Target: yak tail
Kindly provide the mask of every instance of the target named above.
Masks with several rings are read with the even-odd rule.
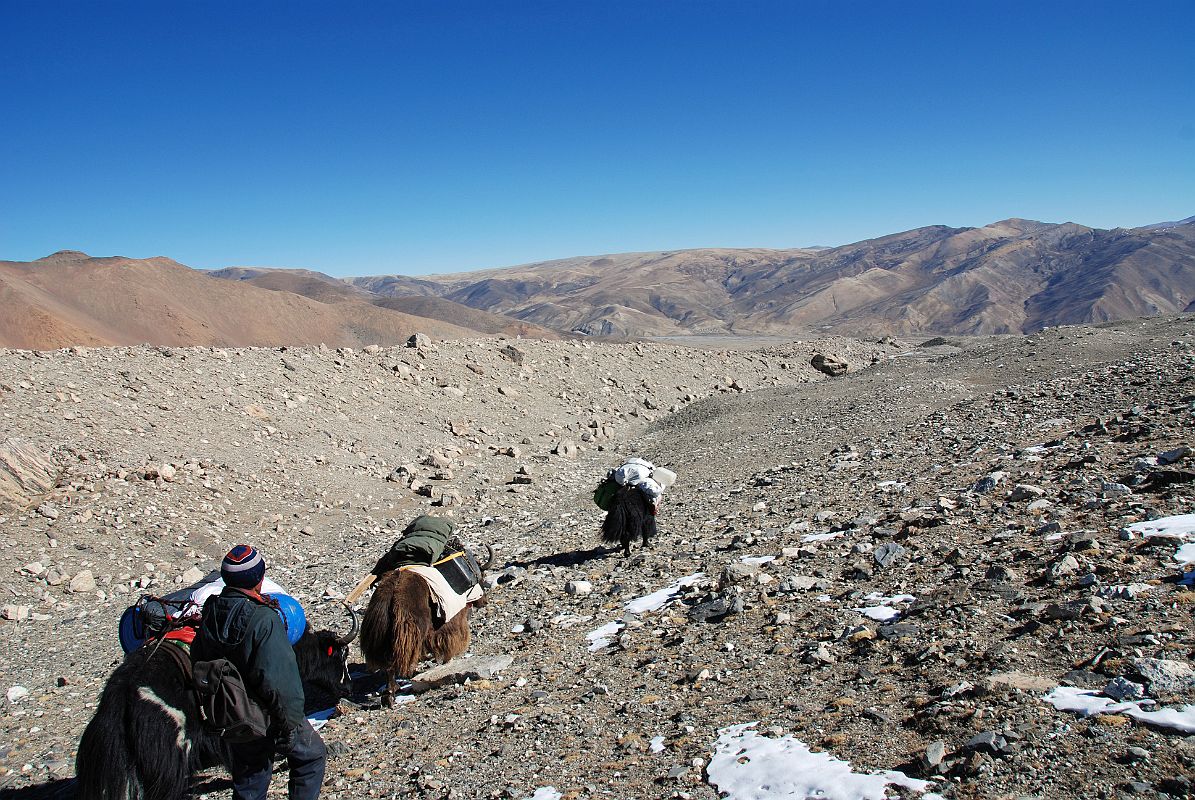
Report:
[[[128,729],[128,705],[105,692],[96,714],[84,730],[77,750],[76,765],[78,800],[139,800],[145,796],[135,766],[131,761],[126,736]]]
[[[639,501],[643,493],[633,486],[622,486],[618,490],[602,525],[602,541],[612,544],[623,543],[632,539],[638,531],[646,511]]]

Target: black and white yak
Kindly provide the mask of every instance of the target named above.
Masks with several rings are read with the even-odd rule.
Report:
[[[650,547],[650,539],[657,534],[655,507],[646,494],[637,485],[620,485],[615,493],[602,524],[602,539],[604,543],[621,545],[625,557],[630,555],[630,545],[633,540],[640,539],[644,548]]]
[[[157,647],[152,641],[129,654],[108,679],[95,714],[82,735],[76,758],[78,800],[176,800],[190,796],[191,779],[197,771],[227,764],[225,743],[201,724],[196,699],[181,657],[189,666],[189,654],[168,640]],[[347,667],[349,647],[359,630],[356,615],[350,610],[353,626],[347,635],[309,629],[293,648],[308,699],[316,692],[326,693],[333,703],[351,692]]]

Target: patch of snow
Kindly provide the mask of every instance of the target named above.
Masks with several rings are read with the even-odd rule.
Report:
[[[692,584],[704,577],[704,573],[697,573],[679,579],[670,585],[649,595],[629,601],[626,605],[627,610],[636,615],[658,610],[677,598],[681,588]],[[626,625],[620,621],[613,621],[585,635],[590,643],[588,651],[595,652],[611,644],[617,635]]]
[[[656,611],[676,598],[681,588],[692,584],[704,577],[704,573],[697,573],[679,579],[671,585],[646,596],[631,601],[626,604],[626,609],[637,615],[650,611]]]
[[[554,787],[548,786],[538,788],[532,796],[525,800],[561,800],[562,796],[560,792]]]
[[[1044,695],[1043,699],[1059,710],[1072,712],[1087,716],[1117,713],[1151,726],[1170,728],[1186,734],[1195,734],[1195,705],[1185,705],[1180,708],[1163,708],[1156,710],[1146,710],[1142,706],[1155,704],[1153,700],[1145,700],[1119,703],[1094,691],[1062,686]]]
[[[651,739],[649,744],[651,752],[656,753],[662,752],[665,748],[664,741],[665,741],[664,736],[660,735],[661,736],[656,736]]]
[[[845,535],[845,531],[835,531],[831,532],[814,534],[807,534],[802,537],[802,542],[818,542],[831,540]]]
[[[1132,534],[1139,534],[1146,538],[1163,536],[1177,538],[1183,540],[1195,540],[1195,514],[1184,514],[1136,523],[1124,528]],[[1176,562],[1181,565],[1195,563],[1195,543],[1188,543],[1179,547],[1174,556]]]
[[[1140,534],[1147,538],[1155,536],[1175,536],[1187,539],[1195,539],[1195,514],[1185,514],[1136,523],[1127,526],[1127,530]]]
[[[899,616],[900,610],[890,607],[896,604],[912,602],[916,598],[912,595],[900,594],[890,597],[886,597],[876,591],[867,595],[863,598],[868,602],[878,603],[878,605],[852,609],[873,620],[881,622],[888,622]]]
[[[743,556],[740,561],[745,564],[755,565],[767,563],[774,561],[777,557],[774,555],[766,555],[762,556]]]
[[[897,609],[884,606],[874,606],[854,609],[856,611],[873,620],[881,622],[887,622],[898,617],[900,613]]]
[[[588,648],[589,652],[595,652],[613,643],[618,633],[623,629],[624,625],[621,621],[614,621],[602,626],[595,630],[588,633],[586,637],[590,644]]]
[[[814,753],[803,743],[789,736],[769,738],[749,729],[758,723],[750,722],[721,729],[707,772],[710,784],[727,797],[739,800],[804,800],[811,798],[830,800],[887,800],[887,786],[894,785],[916,792],[924,792],[933,786],[930,782],[912,778],[898,771],[859,773],[853,770],[849,762],[836,759],[826,753]],[[924,795],[925,800],[933,800],[934,795]]]

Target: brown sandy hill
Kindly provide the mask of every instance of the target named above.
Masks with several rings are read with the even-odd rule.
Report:
[[[285,291],[274,291],[214,278],[166,258],[134,259],[120,257],[94,258],[70,250],[32,262],[0,262],[0,346],[46,349],[75,345],[118,345],[142,343],[179,346],[275,346],[325,343],[331,347],[402,343],[415,331],[439,338],[472,336],[472,332],[454,325],[411,316],[354,300],[330,305]]]

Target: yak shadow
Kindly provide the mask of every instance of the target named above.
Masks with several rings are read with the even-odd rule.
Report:
[[[53,780],[40,784],[19,788],[0,789],[0,800],[73,800],[77,797],[78,787],[76,778],[66,778]]]
[[[511,567],[528,568],[537,566],[574,567],[597,558],[605,558],[612,554],[621,552],[621,548],[617,546],[610,547],[599,546],[585,550],[578,550],[552,554],[528,561],[516,561],[508,562],[504,567]]]

